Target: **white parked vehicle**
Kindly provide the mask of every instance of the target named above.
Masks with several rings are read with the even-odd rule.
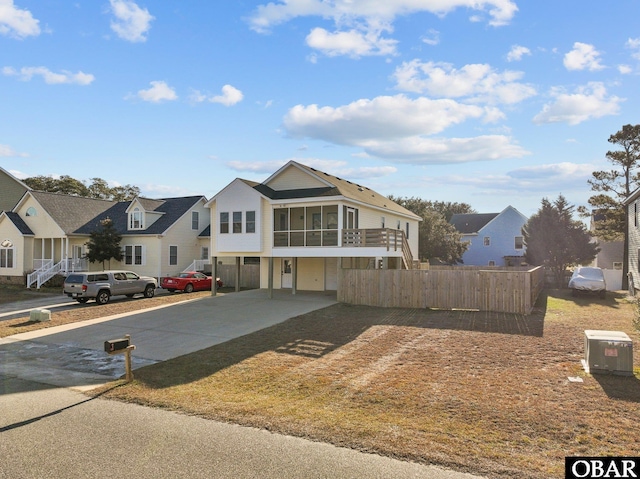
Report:
[[[597,267],[576,267],[568,285],[572,291],[572,295],[576,295],[580,292],[597,294],[602,298],[604,298],[606,294],[606,283],[602,269]]]

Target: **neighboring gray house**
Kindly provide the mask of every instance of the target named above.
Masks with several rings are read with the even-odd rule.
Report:
[[[30,188],[28,186],[0,167],[0,211],[11,211],[18,202]]]
[[[452,216],[450,222],[462,236],[461,240],[469,243],[468,250],[462,255],[463,265],[474,266],[520,266],[524,261],[525,246],[523,241],[522,230],[528,219],[512,206],[509,206],[499,213],[477,214],[456,214]]]

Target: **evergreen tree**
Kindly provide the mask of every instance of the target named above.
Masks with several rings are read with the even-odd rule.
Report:
[[[473,213],[471,206],[465,203],[433,202],[414,197],[408,198],[396,198],[390,195],[390,199],[422,218],[419,227],[419,257],[421,261],[439,261],[449,264],[454,264],[462,262],[462,257],[468,246],[467,242],[461,242],[461,234],[448,222],[452,215],[458,213]]]
[[[548,199],[544,198],[540,209],[528,221],[523,228],[523,235],[526,248],[525,258],[528,263],[534,265],[543,265],[552,271],[557,285],[563,286],[564,274],[568,266],[590,263],[595,257],[598,251],[597,245],[591,241],[591,237],[584,224],[580,221],[573,219],[574,206],[570,205],[563,196],[559,196],[552,204]]]
[[[101,262],[104,270],[105,262],[113,259],[117,261],[122,261],[122,253],[120,245],[122,237],[116,230],[111,219],[107,218],[100,222],[100,227],[91,233],[89,242],[87,244],[89,250],[87,254],[87,259],[92,263]]]

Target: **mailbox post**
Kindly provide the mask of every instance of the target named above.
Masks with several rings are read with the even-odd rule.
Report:
[[[127,334],[124,338],[110,340],[104,341],[104,348],[107,353],[111,355],[118,354],[125,354],[125,365],[126,381],[130,383],[133,379],[131,360],[131,351],[135,349],[135,345],[131,345],[131,336]]]

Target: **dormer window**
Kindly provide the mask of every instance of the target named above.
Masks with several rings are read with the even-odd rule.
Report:
[[[144,229],[143,213],[137,206],[129,215],[129,229],[134,230],[140,229]]]

